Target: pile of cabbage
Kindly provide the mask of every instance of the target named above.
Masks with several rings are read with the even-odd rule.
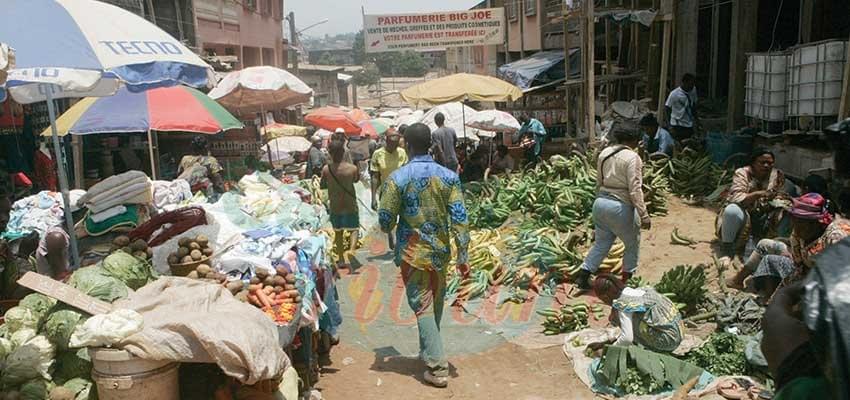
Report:
[[[8,310],[4,316],[5,322],[0,328],[0,393],[4,393],[5,398],[42,400],[47,399],[60,399],[87,400],[96,398],[96,389],[92,387],[91,376],[92,365],[86,348],[71,348],[71,337],[76,328],[84,323],[90,315],[41,294],[35,293],[27,296],[20,301],[19,305]],[[151,267],[145,262],[123,252],[115,252],[96,266],[86,267],[74,272],[67,283],[90,296],[110,303],[127,296],[131,289],[137,289],[156,278]]]

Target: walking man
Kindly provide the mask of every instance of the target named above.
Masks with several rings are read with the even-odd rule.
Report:
[[[467,249],[469,241],[467,213],[464,204],[460,179],[456,173],[437,164],[428,153],[431,146],[431,135],[426,124],[416,123],[405,130],[405,142],[411,158],[409,163],[391,174],[384,184],[378,213],[380,226],[384,232],[391,232],[398,219],[397,244],[395,251],[395,263],[399,266],[409,305],[416,315],[419,335],[420,358],[425,362],[427,369],[424,374],[425,381],[437,387],[446,387],[448,383],[448,366],[440,333],[440,323],[443,311],[446,292],[446,269],[451,257],[451,240],[453,235],[457,248],[458,271],[465,277],[469,274]]]
[[[337,267],[350,267],[349,255],[353,254],[356,249],[358,239],[359,221],[358,204],[354,184],[359,181],[359,170],[354,164],[344,160],[345,152],[344,141],[335,139],[330,141],[329,150],[332,162],[324,167],[322,171],[322,178],[328,188],[330,221],[334,230],[334,250],[337,257]],[[344,248],[344,237],[346,232],[350,232],[350,245],[348,251]]]
[[[670,125],[673,137],[676,141],[680,142],[693,136],[695,127],[698,125],[698,118],[696,110],[697,98],[697,91],[695,87],[695,76],[687,72],[682,78],[681,85],[672,91],[669,95],[666,101],[665,106],[670,117]]]
[[[455,130],[452,128],[444,126],[445,120],[445,116],[441,113],[437,113],[434,118],[435,123],[438,127],[431,135],[433,143],[433,155],[436,162],[440,165],[456,173],[458,170],[458,160],[456,151],[457,137]]]
[[[645,205],[642,189],[642,174],[643,166],[641,158],[635,151],[639,147],[640,133],[637,127],[614,125],[613,130],[614,136],[619,143],[605,148],[600,154],[597,162],[598,190],[597,197],[593,204],[592,214],[595,227],[595,241],[583,263],[576,279],[577,286],[583,290],[591,290],[590,275],[596,273],[618,237],[625,246],[622,282],[628,281],[637,269],[638,263],[640,239],[640,228],[649,229],[652,225]]]
[[[372,201],[371,204],[373,210],[377,210],[378,201],[381,186],[388,181],[390,174],[408,162],[407,154],[405,150],[399,147],[400,135],[396,130],[389,130],[386,135],[386,141],[384,147],[379,148],[373,153],[370,164]],[[392,237],[392,233],[388,233],[388,240],[390,249],[394,249],[394,241]]]

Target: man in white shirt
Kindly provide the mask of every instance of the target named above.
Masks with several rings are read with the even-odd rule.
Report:
[[[687,72],[683,77],[680,86],[670,92],[665,104],[669,117],[671,132],[675,140],[680,142],[693,136],[694,130],[698,124],[698,118],[696,109],[697,99],[697,91],[695,87],[695,76]]]

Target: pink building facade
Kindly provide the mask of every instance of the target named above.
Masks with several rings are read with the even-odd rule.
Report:
[[[285,52],[283,40],[283,0],[241,0],[237,2],[233,0],[194,0],[197,23],[197,45],[203,49],[204,54],[222,56],[237,56],[238,62],[234,67],[238,69],[247,67],[264,65],[280,67],[285,67]]]

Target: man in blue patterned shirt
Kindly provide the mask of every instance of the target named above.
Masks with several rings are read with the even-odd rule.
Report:
[[[443,348],[440,332],[440,322],[445,302],[447,265],[451,258],[451,239],[453,235],[457,248],[458,271],[466,277],[470,271],[467,262],[467,249],[469,241],[468,218],[464,203],[460,180],[457,174],[437,164],[428,154],[431,143],[431,133],[426,125],[419,123],[406,128],[405,139],[408,153],[411,157],[409,163],[392,173],[384,184],[378,213],[380,226],[384,232],[391,232],[398,220],[395,262],[400,268],[409,304],[417,317],[421,357],[428,367],[424,376],[424,380],[437,387],[446,387],[448,383],[448,364]]]

